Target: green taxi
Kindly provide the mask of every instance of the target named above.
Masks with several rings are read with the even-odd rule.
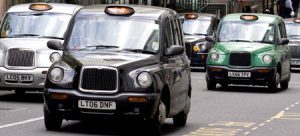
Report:
[[[262,14],[244,14],[241,13],[237,14],[231,14],[224,17],[220,23],[215,37],[206,37],[206,40],[214,42],[214,46],[209,52],[207,60],[207,70],[206,75],[207,89],[212,90],[216,89],[216,85],[219,84],[223,87],[233,84],[267,86],[270,91],[278,91],[280,86],[281,89],[287,89],[288,87],[291,76],[290,67],[291,54],[288,45],[289,41],[287,37],[284,21],[281,17],[272,15]]]

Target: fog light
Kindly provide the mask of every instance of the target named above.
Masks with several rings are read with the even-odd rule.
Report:
[[[147,99],[144,97],[128,97],[128,102],[147,102]]]
[[[50,98],[55,99],[62,100],[67,99],[68,95],[59,93],[52,93],[50,96]]]

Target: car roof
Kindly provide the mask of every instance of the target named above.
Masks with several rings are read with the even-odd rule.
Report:
[[[135,11],[135,13],[129,17],[138,18],[144,18],[156,20],[159,20],[162,15],[166,13],[168,13],[172,16],[177,16],[177,12],[171,9],[159,7],[150,6],[134,5],[129,5],[107,4],[98,4],[100,5],[95,5],[87,6],[81,9],[78,14],[93,14],[102,15],[106,15],[104,11],[107,6],[127,6],[133,8]]]
[[[254,21],[261,22],[270,23],[274,24],[278,24],[281,19],[282,21],[282,18],[280,16],[267,14],[251,13],[237,13],[235,14],[230,14],[223,17],[222,22],[227,21],[243,21],[239,18],[243,15],[254,15],[258,17],[258,18],[259,19]]]
[[[27,4],[21,4],[15,5],[9,8],[9,11],[8,9],[7,13],[16,12],[46,12],[57,13],[72,14],[72,15],[76,14],[77,11],[83,7],[83,6],[71,4],[54,3],[31,3]],[[52,9],[44,11],[38,11],[30,10],[29,8],[31,4],[47,4],[53,7],[52,8]]]

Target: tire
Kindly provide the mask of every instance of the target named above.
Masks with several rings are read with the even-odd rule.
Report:
[[[216,82],[211,80],[206,80],[207,85],[207,89],[210,90],[215,90],[216,88]]]
[[[287,80],[282,81],[284,82],[280,82],[280,86],[282,90],[284,90],[288,89],[289,85],[289,81]]]
[[[176,127],[177,126],[181,127],[186,125],[187,119],[187,115],[184,111],[182,112],[177,115],[173,117],[173,123]]]
[[[161,129],[162,125],[164,122],[166,118],[166,107],[165,105],[161,100],[160,103],[155,115],[154,118],[148,120],[147,123],[147,129],[145,130],[148,130],[148,135],[151,136],[160,136],[161,134]]]
[[[60,129],[62,122],[62,118],[61,116],[54,113],[49,113],[47,109],[44,106],[44,122],[46,129],[51,131],[58,130]]]
[[[280,83],[280,76],[279,72],[276,72],[275,78],[268,84],[268,87],[269,91],[273,92],[277,92],[279,89],[279,87],[278,87]]]
[[[14,90],[14,91],[17,96],[23,96],[24,95],[26,91],[24,90],[19,90],[18,89]]]

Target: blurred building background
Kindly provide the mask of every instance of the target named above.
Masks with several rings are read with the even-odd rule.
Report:
[[[23,3],[44,2],[53,2],[64,3],[79,4],[84,6],[88,5],[97,4],[133,4],[148,5],[166,7],[171,8],[179,12],[201,12],[217,14],[218,17],[221,17],[227,14],[232,13],[245,12],[260,13],[264,13],[277,14],[283,17],[289,14],[285,10],[284,4],[286,0],[0,0],[0,19],[2,18],[4,13],[10,6]],[[294,9],[297,10],[300,0],[292,0]]]

